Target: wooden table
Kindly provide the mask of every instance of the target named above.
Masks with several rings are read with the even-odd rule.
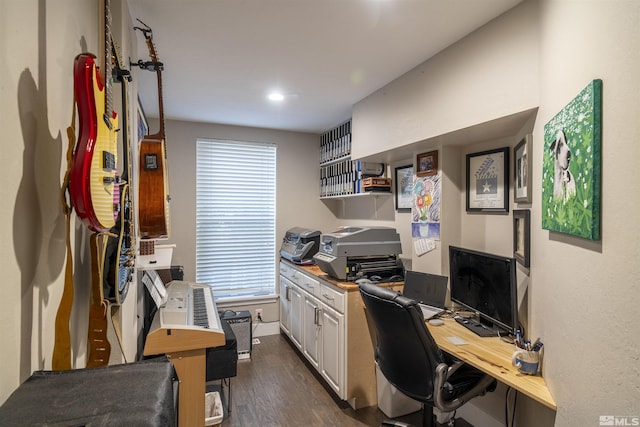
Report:
[[[453,319],[445,317],[443,325],[435,326],[427,323],[428,328],[438,345],[442,350],[490,375],[500,381],[553,410],[557,410],[556,404],[548,389],[543,377],[523,374],[518,371],[516,367],[512,366],[511,360],[514,346],[501,340],[497,337],[480,337],[459,324]],[[464,340],[467,344],[457,345],[449,341],[449,337],[456,337]]]

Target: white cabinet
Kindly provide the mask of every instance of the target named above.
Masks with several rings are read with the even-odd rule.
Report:
[[[281,316],[280,326],[283,333],[288,336],[309,362],[321,375],[341,399],[347,400],[345,384],[345,292],[334,288],[312,276],[304,273],[281,262],[280,273]]]

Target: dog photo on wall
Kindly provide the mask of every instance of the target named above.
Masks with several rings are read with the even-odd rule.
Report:
[[[542,228],[549,230],[565,233],[592,240],[600,240],[601,123],[602,111],[602,80],[593,80],[566,106],[544,126],[544,146],[542,184]]]

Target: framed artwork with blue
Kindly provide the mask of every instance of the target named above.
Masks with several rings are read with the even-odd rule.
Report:
[[[602,80],[597,79],[591,82],[572,100],[544,126],[544,147],[542,181],[542,228],[572,235],[591,240],[600,240],[601,179],[602,96]]]

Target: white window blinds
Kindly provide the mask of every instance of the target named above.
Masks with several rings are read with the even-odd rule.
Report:
[[[196,282],[212,285],[217,298],[237,298],[275,295],[276,265],[275,217],[276,159],[276,145],[230,141],[198,139],[197,143],[196,224]]]

